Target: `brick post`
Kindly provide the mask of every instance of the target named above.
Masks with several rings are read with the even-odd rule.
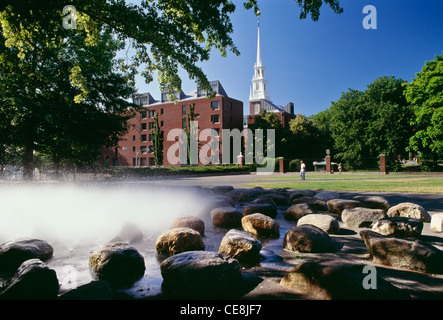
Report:
[[[240,153],[239,157],[238,155],[237,158],[237,162],[238,166],[242,167],[243,165],[244,167],[244,156]]]
[[[330,156],[326,156],[325,161],[326,159],[326,171],[327,173],[331,173],[331,158]]]
[[[284,160],[284,158],[283,157],[279,157],[279,172],[281,173],[285,173]]]
[[[380,154],[380,174],[386,174],[386,163],[385,154]]]

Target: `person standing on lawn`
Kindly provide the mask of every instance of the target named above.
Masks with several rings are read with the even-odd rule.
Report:
[[[305,173],[306,165],[302,162],[304,161],[300,161],[300,175],[302,180],[305,180]]]

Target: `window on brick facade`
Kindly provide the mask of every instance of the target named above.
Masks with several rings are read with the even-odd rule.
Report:
[[[162,116],[164,112],[163,108],[161,108],[160,113]]]
[[[219,108],[219,101],[212,101],[211,104],[211,108],[214,110],[218,110]]]
[[[182,108],[182,115],[186,115],[186,105],[183,105]]]
[[[185,129],[186,127],[186,122],[187,124],[186,119],[187,118],[182,118],[182,129]]]
[[[147,166],[147,159],[145,158],[141,158],[139,159],[140,161],[140,166]]]
[[[140,113],[140,115],[142,119],[146,119],[147,115],[148,114],[144,111]]]
[[[219,115],[211,115],[211,122],[214,123],[219,123]]]
[[[134,135],[133,134],[132,140],[135,141],[136,140],[136,136]]]
[[[162,120],[160,123],[161,128],[162,127],[164,126],[164,122]]]
[[[153,137],[152,138],[152,134],[149,134],[148,137],[148,141],[152,141]]]
[[[153,110],[149,110],[149,118],[153,118],[155,115],[155,111]]]
[[[146,123],[142,123],[141,126],[141,130],[147,130],[147,124]]]
[[[149,128],[151,131],[154,127],[154,122],[149,122]]]
[[[142,142],[146,142],[147,140],[147,135],[145,134],[141,135],[140,134],[140,139]]]

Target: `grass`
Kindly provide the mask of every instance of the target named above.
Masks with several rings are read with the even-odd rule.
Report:
[[[307,189],[316,190],[354,191],[359,192],[389,192],[412,193],[426,193],[443,194],[443,178],[425,177],[421,176],[420,178],[402,176],[397,178],[382,177],[378,176],[371,178],[363,178],[364,175],[352,176],[347,177],[343,174],[342,179],[338,180],[335,177],[329,180],[311,179],[303,181],[299,180],[295,181],[277,181],[270,182],[266,181],[259,181],[242,185],[251,187],[258,186],[265,188]]]
[[[307,178],[310,180],[342,180],[365,179],[390,179],[397,178],[401,179],[406,178],[412,178],[423,177],[423,175],[406,174],[396,175],[367,174],[341,174],[343,175],[335,174],[314,174],[310,175],[307,172]],[[266,178],[262,178],[254,179],[254,181],[262,181],[281,180],[285,181],[292,180],[300,180],[299,174],[297,172],[296,174]]]

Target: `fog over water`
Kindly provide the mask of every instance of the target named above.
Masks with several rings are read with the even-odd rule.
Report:
[[[98,185],[54,184],[6,184],[0,185],[0,241],[21,237],[34,237],[43,239],[53,243],[61,243],[72,248],[80,244],[103,244],[115,237],[125,223],[134,224],[143,231],[163,230],[168,229],[169,224],[175,217],[187,214],[197,215],[200,209],[197,194],[189,191],[181,190],[154,189],[137,185],[114,185],[102,184]]]

